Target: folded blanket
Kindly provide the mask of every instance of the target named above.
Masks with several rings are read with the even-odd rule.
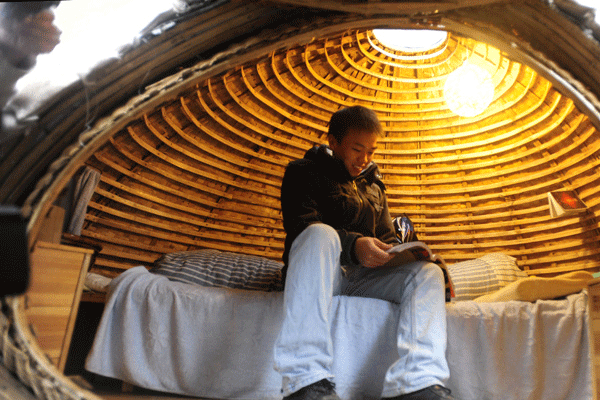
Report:
[[[588,282],[593,279],[593,274],[585,271],[576,271],[549,278],[543,278],[534,276],[520,279],[509,284],[498,291],[478,297],[473,301],[480,302],[501,302],[513,300],[533,302],[537,300],[544,300],[553,299],[579,292],[587,287]]]

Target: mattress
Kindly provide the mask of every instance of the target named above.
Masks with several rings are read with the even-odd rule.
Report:
[[[193,396],[226,399],[281,399],[281,377],[273,370],[273,345],[282,321],[282,293],[206,287],[171,281],[142,267],[136,267],[126,271],[111,282],[106,306],[85,368],[91,372],[122,380],[144,388]],[[587,295],[584,291],[558,300],[541,300],[533,303],[517,301],[486,303],[463,301],[447,304],[448,338],[447,355],[452,375],[447,385],[462,400],[592,399],[591,363],[587,325]],[[332,330],[335,358],[333,368],[338,394],[344,399],[379,399],[385,372],[397,357],[395,345],[399,307],[383,300],[342,296],[335,296],[332,306],[333,319]]]

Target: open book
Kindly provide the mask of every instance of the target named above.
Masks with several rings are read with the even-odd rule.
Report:
[[[392,259],[382,266],[383,268],[388,267],[397,267],[410,262],[419,261],[429,261],[437,264],[442,269],[444,276],[446,288],[446,300],[447,302],[454,297],[454,288],[445,261],[441,256],[434,254],[430,248],[423,241],[414,241],[396,245],[386,252],[396,255]]]
[[[551,217],[554,217],[579,213],[585,211],[587,207],[579,197],[575,191],[572,190],[568,191],[558,191],[548,192],[548,198]]]

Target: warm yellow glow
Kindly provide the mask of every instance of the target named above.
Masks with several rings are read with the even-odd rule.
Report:
[[[494,86],[488,71],[476,65],[466,62],[450,74],[447,79],[444,88],[444,97],[448,106],[455,114],[466,117],[472,117],[481,114],[489,105],[493,99],[494,95]]]

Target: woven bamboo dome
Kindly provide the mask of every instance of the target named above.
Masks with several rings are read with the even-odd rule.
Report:
[[[594,210],[600,200],[597,177],[598,163],[588,159],[600,146],[597,130],[571,99],[559,93],[547,79],[488,44],[453,34],[431,51],[403,52],[383,47],[369,29],[350,29],[266,54],[197,83],[174,98],[153,108],[114,134],[109,141],[84,162],[102,173],[101,181],[91,201],[82,235],[99,241],[103,245],[94,268],[119,271],[140,264],[149,265],[163,253],[207,247],[280,259],[284,240],[279,199],[279,189],[285,166],[312,146],[325,141],[329,116],[340,108],[360,103],[377,111],[386,131],[375,157],[387,186],[391,215],[409,214],[421,238],[452,263],[485,253],[499,251],[515,256],[522,267],[535,274],[600,267]],[[477,117],[460,117],[447,108],[443,88],[448,75],[466,61],[489,69],[495,92],[491,105]],[[563,189],[576,190],[593,212],[554,220],[548,210],[547,192]]]
[[[81,237],[102,245],[91,270],[111,277],[135,265],[149,266],[165,252],[210,248],[280,259],[284,239],[278,190],[286,165],[314,145],[326,142],[327,122],[334,111],[357,103],[375,109],[385,128],[375,158],[382,172],[392,216],[408,214],[422,239],[451,264],[492,252],[502,252],[516,258],[519,266],[530,274],[548,276],[575,270],[600,271],[600,132],[600,50],[597,25],[590,24],[587,14],[568,1],[555,2],[563,8],[540,1],[453,1],[423,2],[299,1],[247,2],[197,1],[187,13],[162,15],[139,43],[124,51],[121,58],[96,67],[84,80],[66,88],[36,109],[38,118],[25,137],[15,139],[0,160],[0,202],[20,204],[29,219],[30,246],[34,245],[49,209],[86,165],[102,173],[87,210]],[[490,105],[479,115],[464,118],[450,110],[444,96],[444,85],[449,75],[467,60],[488,71],[495,91]],[[373,33],[374,28],[430,29],[448,31],[447,39],[427,50],[395,50],[382,44]],[[580,214],[551,218],[547,193],[560,190],[574,190],[588,207]]]

